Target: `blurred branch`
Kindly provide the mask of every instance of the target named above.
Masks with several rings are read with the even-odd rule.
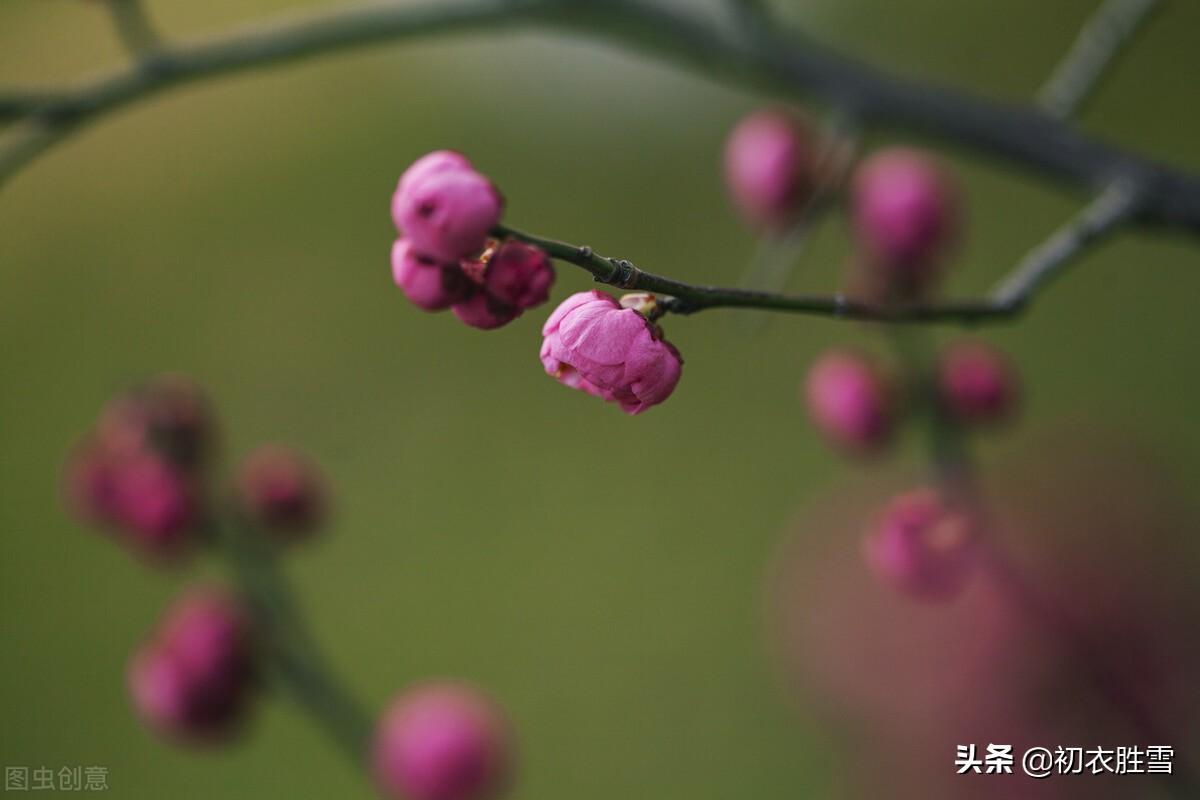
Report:
[[[218,530],[223,555],[231,567],[240,590],[249,604],[264,645],[265,662],[280,685],[344,751],[357,768],[361,765],[368,751],[372,720],[332,676],[319,649],[313,641],[295,604],[293,593],[280,570],[272,544],[259,532],[246,529],[237,523],[225,523]]]
[[[142,0],[107,0],[117,34],[127,49],[135,55],[158,47],[160,39],[149,17]]]
[[[1087,137],[1066,123],[1032,107],[1005,105],[944,87],[891,75],[826,49],[796,32],[762,26],[733,30],[703,16],[641,0],[428,0],[422,3],[354,7],[305,18],[272,22],[210,39],[163,46],[132,65],[74,88],[47,95],[0,147],[0,184],[52,144],[112,111],[181,84],[346,49],[419,36],[474,30],[494,31],[510,25],[544,25],[634,48],[738,84],[770,90],[792,98],[815,97],[862,121],[904,129],[1007,160],[1035,173],[1074,183],[1092,191],[1120,178],[1138,187],[1143,199],[1137,221],[1174,226],[1200,233],[1200,177],[1156,163],[1134,153]],[[14,107],[37,92],[0,93],[0,109]]]
[[[502,225],[492,231],[499,238],[510,237],[538,247],[552,257],[587,270],[596,281],[626,290],[651,292],[666,296],[661,306],[670,313],[689,314],[712,308],[747,308],[870,321],[983,323],[1008,320],[1024,311],[1039,288],[1097,240],[1131,217],[1138,210],[1139,195],[1125,183],[1117,183],[1101,194],[1078,215],[1022,259],[1010,275],[984,298],[909,305],[879,305],[851,299],[839,292],[829,295],[798,295],[738,288],[696,285],[644,271],[628,260],[599,255],[587,246],[574,245],[530,234]]]
[[[1163,723],[1155,709],[1147,705],[1136,689],[1141,679],[1094,634],[1080,627],[1073,615],[1054,601],[1014,563],[997,539],[995,522],[979,487],[965,430],[947,411],[938,394],[935,353],[927,331],[890,330],[890,341],[899,362],[912,379],[916,406],[926,419],[926,456],[936,476],[938,486],[948,500],[972,515],[976,525],[981,567],[1016,610],[1033,624],[1041,626],[1076,666],[1093,691],[1148,742],[1174,742],[1178,733]],[[1194,799],[1200,789],[1200,778],[1188,753],[1181,753],[1172,773],[1156,775],[1169,796]]]
[[[1038,101],[1041,107],[1054,116],[1066,118],[1076,113],[1097,85],[1104,72],[1155,10],[1161,7],[1159,0],[1103,0],[1102,4],[1081,30],[1072,46],[1038,94]]]

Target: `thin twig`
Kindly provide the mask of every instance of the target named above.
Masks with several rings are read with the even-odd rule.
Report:
[[[1122,176],[1144,188],[1145,200],[1139,221],[1175,226],[1200,233],[1200,177],[1158,164],[1134,153],[1091,139],[1063,122],[1032,107],[1004,105],[944,87],[896,77],[825,49],[797,33],[759,26],[752,36],[700,14],[644,0],[429,0],[418,4],[388,3],[329,12],[305,19],[270,22],[213,39],[162,47],[149,63],[131,66],[56,95],[34,112],[46,127],[64,129],[36,136],[38,147],[0,146],[0,183],[56,141],[113,110],[176,85],[324,53],[422,35],[497,28],[514,24],[546,24],[685,64],[689,68],[733,82],[768,89],[794,99],[813,97],[853,112],[864,121],[904,129],[999,157],[1042,175],[1068,181],[1092,190]],[[0,90],[0,108],[12,105],[11,95]]]
[[[1161,7],[1159,0],[1103,0],[1101,5],[1080,31],[1075,41],[1038,94],[1038,101],[1041,107],[1056,117],[1067,118],[1077,113],[1095,89],[1106,69],[1112,65],[1124,47],[1157,9]]]
[[[1026,256],[1007,279],[985,298],[910,305],[878,305],[852,299],[842,294],[822,295],[781,294],[767,291],[690,284],[642,270],[628,260],[600,255],[590,247],[571,244],[531,234],[501,224],[492,233],[499,238],[509,237],[536,246],[554,258],[586,269],[596,281],[631,291],[645,291],[664,295],[663,307],[671,313],[688,314],[711,308],[749,308],[870,321],[979,323],[1009,319],[1023,312],[1038,289],[1103,235],[1110,232],[1136,212],[1139,194],[1125,183],[1114,184],[1071,221]]]
[[[339,746],[356,766],[360,766],[367,751],[372,722],[370,718],[350,695],[334,678],[306,627],[294,599],[292,590],[281,572],[272,546],[260,532],[251,530],[237,523],[227,523],[218,529],[218,540],[223,546],[222,554],[229,563],[239,587],[249,603],[260,631],[267,665],[282,687]]]
[[[114,28],[125,47],[135,56],[159,48],[160,38],[150,18],[142,0],[107,0],[113,18]]]
[[[1139,199],[1138,191],[1127,183],[1118,181],[1102,193],[1070,222],[1026,255],[1009,276],[992,290],[990,297],[998,305],[1017,308],[1024,307],[1039,288],[1062,271],[1076,256],[1098,238],[1110,232],[1136,212]]]

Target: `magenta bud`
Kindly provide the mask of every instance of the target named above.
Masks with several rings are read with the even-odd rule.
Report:
[[[621,307],[617,300],[605,293],[593,290],[572,295],[557,307],[543,327],[544,339],[540,355],[545,371],[561,383],[617,404],[628,414],[638,414],[666,400],[674,390],[680,378],[683,361],[677,349],[663,338],[660,328],[634,309]]]
[[[483,330],[490,330],[501,327],[516,318],[521,313],[518,309],[501,303],[483,291],[478,291],[465,300],[455,304],[452,308],[454,315],[461,321],[469,326]]]
[[[326,509],[325,483],[315,464],[303,454],[281,445],[264,445],[255,450],[242,462],[237,479],[237,495],[243,512],[249,519],[280,539],[293,540],[310,533],[324,521]]]
[[[508,724],[491,700],[478,690],[467,685],[447,682],[422,684],[409,689],[394,699],[378,723],[372,748],[372,768],[377,783],[386,795],[407,800],[490,800],[502,794],[507,787],[512,770],[513,750]]]
[[[460,262],[463,272],[477,283],[477,292],[453,305],[453,312],[465,324],[481,329],[493,329],[504,325],[521,315],[524,310],[545,303],[555,276],[549,257],[539,249],[516,241],[507,241],[486,252],[481,259]]]
[[[1016,374],[1007,360],[999,351],[982,342],[962,341],[952,345],[942,353],[938,370],[938,386],[943,406],[961,421],[972,423],[989,423],[1001,421],[1011,414],[1017,401],[1018,391]]]
[[[118,534],[120,539],[141,554],[159,561],[171,560],[182,554],[193,539],[195,523],[199,515],[199,502],[193,479],[181,469],[158,455],[145,451],[114,453],[104,448],[96,438],[82,444],[69,456],[65,472],[65,493],[68,510],[84,522],[105,526]]]
[[[452,263],[477,253],[483,249],[489,233],[498,222],[503,208],[503,198],[488,179],[466,164],[456,164],[454,156],[443,152],[418,160],[401,178],[392,202],[393,219],[398,229],[410,240],[415,251],[433,260],[444,263]]]
[[[962,591],[975,560],[976,542],[974,526],[970,516],[947,506],[936,490],[922,489],[899,495],[888,503],[865,541],[865,554],[868,565],[879,577],[914,598],[933,602],[950,600]]]
[[[877,451],[890,440],[894,425],[895,411],[894,397],[888,382],[872,360],[863,354],[848,349],[834,349],[823,354],[810,368],[804,387],[805,398],[811,419],[828,441],[848,451],[863,454]]]
[[[153,378],[110,401],[102,411],[96,425],[96,436],[106,450],[118,454],[150,450],[178,467],[188,470],[197,469],[211,454],[215,438],[215,420],[208,397],[193,380],[181,374],[167,373]]]
[[[884,272],[890,282],[902,292],[910,293],[926,287],[937,275],[943,255],[957,232],[960,214],[958,193],[945,172],[931,157],[912,149],[890,148],[875,153],[858,166],[853,181],[853,224],[859,243],[871,265]]]
[[[539,248],[511,239],[499,245],[488,261],[484,274],[484,290],[497,301],[522,311],[545,303],[549,297],[549,291],[555,280],[555,273],[549,257]]]
[[[231,733],[244,718],[254,678],[253,650],[246,615],[236,601],[222,591],[212,589],[192,590],[172,606],[150,640],[135,653],[128,668],[129,691],[136,713],[148,727],[171,739],[191,743],[218,740]]]
[[[725,181],[735,206],[752,227],[769,230],[778,230],[796,222],[812,196],[817,180],[817,141],[807,123],[794,115],[774,110],[762,110],[745,117],[734,129],[726,142],[724,158]]]
[[[443,310],[468,297],[474,291],[474,286],[457,264],[441,264],[414,251],[409,241],[402,238],[394,242],[391,258],[393,279],[412,303],[427,311]]]

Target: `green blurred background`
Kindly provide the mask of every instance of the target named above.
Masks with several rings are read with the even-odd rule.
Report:
[[[732,122],[763,99],[581,40],[531,34],[469,37],[378,48],[189,87],[110,117],[40,160],[0,192],[0,763],[7,765],[105,764],[113,793],[131,797],[355,797],[369,794],[363,779],[291,705],[268,700],[241,746],[198,756],[154,741],[133,721],[122,692],[125,658],[184,580],[210,571],[203,563],[180,574],[152,573],[60,511],[57,480],[63,453],[106,398],[134,379],[171,368],[198,377],[220,406],[229,457],[267,439],[295,443],[319,457],[336,488],[337,528],[288,562],[318,636],[353,689],[375,708],[410,679],[449,675],[480,681],[509,708],[520,733],[522,798],[836,797],[855,755],[837,750],[815,719],[784,704],[769,653],[762,578],[794,510],[854,470],[826,451],[805,421],[796,393],[805,365],[825,345],[869,336],[841,322],[779,317],[763,328],[727,311],[667,321],[667,333],[688,359],[681,386],[667,405],[634,419],[545,377],[537,360],[541,311],[490,334],[412,308],[390,282],[388,197],[398,174],[416,155],[441,146],[464,150],[507,194],[509,223],[632,258],[651,269],[698,282],[736,283],[754,245],[726,208],[717,162]],[[1064,418],[1087,417],[1150,439],[1184,477],[1200,469],[1200,376],[1198,372],[1200,249],[1174,236],[1128,235],[1086,259],[1018,324],[987,332],[1019,360],[1029,393],[1023,426],[985,445],[985,459],[1017,451]],[[1093,0],[913,0],[804,0],[786,9],[815,36],[880,63],[1013,100],[1030,95],[1094,5]],[[1151,24],[1083,120],[1090,130],[1193,169],[1200,168],[1195,42],[1200,4],[1176,1]],[[950,287],[962,293],[983,289],[1081,201],[1072,193],[954,153],[971,199],[972,231]],[[0,85],[65,81],[122,59],[101,4],[63,0],[0,0]],[[149,0],[154,16],[171,36],[197,33],[314,2]],[[841,220],[824,226],[792,286],[833,287],[848,252]],[[583,272],[563,266],[553,298],[588,287]],[[853,531],[809,531],[856,545]]]

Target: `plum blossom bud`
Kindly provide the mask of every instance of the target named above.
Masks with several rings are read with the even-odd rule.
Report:
[[[377,783],[386,795],[407,800],[492,800],[507,788],[513,761],[511,737],[507,723],[489,698],[473,687],[448,682],[423,684],[409,689],[394,699],[379,721],[372,748],[372,770]]]
[[[543,327],[544,340],[540,356],[546,372],[562,383],[619,405],[628,414],[638,414],[664,401],[673,391],[681,375],[682,359],[678,351],[662,337],[661,329],[633,309],[624,308],[610,295],[594,290],[571,295],[553,312]]]
[[[930,157],[913,149],[889,148],[876,153],[859,165],[854,176],[852,207],[854,228],[860,244],[870,264],[885,273],[891,284],[901,291],[911,293],[927,286],[939,271],[941,258],[957,232],[959,219],[958,194],[944,170]]]
[[[157,376],[111,400],[101,412],[96,427],[96,435],[105,448],[115,453],[142,451],[154,452],[178,467],[188,470],[197,469],[210,456],[214,440],[215,421],[209,400],[201,388],[191,379],[181,374],[168,373]]]
[[[436,261],[416,253],[407,239],[396,239],[392,249],[392,273],[394,281],[403,291],[407,298],[417,306],[427,311],[443,310],[468,297],[475,288],[457,264],[441,264]]]
[[[252,643],[246,615],[233,598],[215,588],[191,591],[171,608],[150,640],[134,654],[127,671],[128,686],[134,709],[145,724],[162,735],[183,742],[212,741],[231,733],[244,716],[250,697],[254,676]]]
[[[807,123],[791,114],[774,110],[762,110],[747,116],[735,128],[726,142],[724,161],[725,180],[734,203],[747,222],[755,228],[778,230],[795,222],[810,199],[817,182],[817,141]]]
[[[963,422],[984,423],[1000,421],[1010,415],[1017,401],[1018,390],[1015,372],[1002,354],[987,344],[973,341],[962,341],[952,345],[942,354],[938,369],[938,386],[943,406]]]
[[[137,552],[158,560],[169,560],[181,554],[191,542],[199,512],[197,492],[193,480],[179,468],[154,453],[145,451],[113,452],[102,445],[98,439],[92,439],[77,447],[67,461],[64,489],[69,510],[83,521],[108,527]]]
[[[237,495],[242,509],[248,518],[279,538],[291,540],[312,532],[324,519],[326,503],[325,483],[313,462],[301,453],[280,445],[264,445],[253,452],[242,462],[237,479]]]
[[[487,178],[473,169],[467,161],[457,154],[441,151],[418,160],[402,175],[392,201],[392,216],[397,227],[411,243],[416,252],[438,262],[452,263],[472,255],[483,249],[489,233],[499,220],[503,207],[503,198]]]
[[[873,362],[864,355],[849,349],[833,349],[822,355],[810,368],[804,387],[805,398],[811,419],[828,441],[851,452],[866,454],[879,449],[888,442],[892,434],[895,420],[894,396],[887,381]]]
[[[969,577],[976,553],[974,523],[969,515],[949,507],[937,492],[931,489],[922,489],[899,495],[891,500],[876,521],[865,542],[865,554],[868,565],[879,577],[915,598],[928,601],[946,601],[959,594]]]
[[[471,296],[455,304],[452,310],[459,319],[470,326],[482,329],[493,329],[512,321],[527,309],[546,302],[555,274],[548,256],[538,248],[516,241],[507,241],[486,253],[483,259],[463,264],[464,273],[475,278],[478,285]]]

